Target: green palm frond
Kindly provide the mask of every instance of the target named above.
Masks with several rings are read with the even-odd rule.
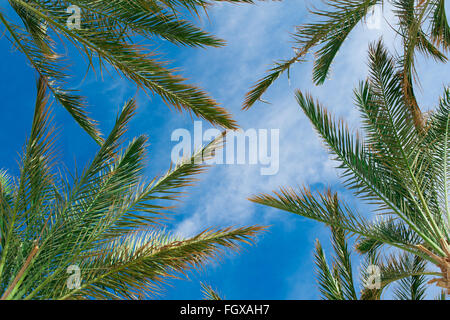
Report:
[[[383,260],[380,256],[380,247],[372,246],[370,250],[367,250],[362,265],[360,277],[363,288],[359,297],[356,292],[355,285],[353,279],[353,273],[348,242],[349,237],[341,228],[331,227],[333,248],[335,255],[332,261],[332,268],[329,267],[321,246],[317,241],[315,257],[320,288],[323,297],[328,300],[379,300],[387,287],[394,285],[394,298],[405,300],[423,300],[426,296],[426,291],[427,277],[437,274],[426,270],[426,263],[421,257],[410,254],[391,255]],[[338,199],[334,196],[336,205],[338,205]],[[337,211],[330,208],[331,212],[339,212]],[[375,273],[379,270],[379,274]]]
[[[361,289],[359,295],[361,300],[380,300],[385,288],[381,286],[381,278],[380,280],[381,272],[377,275],[377,271],[380,271],[380,266],[382,266],[380,257],[380,253],[377,247],[372,247],[362,258],[360,267],[359,276],[361,284]]]
[[[339,276],[341,284],[344,299],[349,300],[356,300],[357,298],[354,282],[350,251],[347,242],[347,233],[342,229],[337,227],[331,226],[332,244],[336,256],[334,259],[334,264],[336,272]],[[337,194],[333,194],[333,207],[329,208],[329,211],[338,219],[342,219],[342,216],[340,216],[339,203]]]
[[[291,59],[287,60],[276,61],[274,66],[269,70],[267,75],[256,83],[250,92],[246,96],[243,108],[244,110],[248,110],[252,106],[258,101],[262,101],[262,96],[267,90],[284,72],[289,71],[290,68],[294,63],[302,61],[303,53],[300,53]]]
[[[252,197],[250,200],[256,203],[293,213],[349,232],[352,234],[384,243],[397,248],[411,252],[418,255],[423,255],[420,251],[408,242],[402,241],[392,233],[384,229],[385,225],[371,222],[340,200],[337,210],[339,217],[336,216],[336,213],[329,210],[335,200],[331,196],[329,191],[322,193],[317,192],[314,196],[311,190],[305,187],[301,190],[296,190],[284,188],[272,195],[265,194]],[[434,261],[430,257],[429,261]]]
[[[434,1],[432,25],[432,35],[434,42],[439,43],[446,50],[448,50],[450,45],[450,29],[446,15],[445,6],[445,0]]]
[[[144,173],[147,138],[143,136],[135,138],[125,148],[123,138],[128,124],[136,110],[136,103],[132,100],[126,103],[117,117],[115,125],[94,157],[81,173],[70,180],[58,172],[54,146],[55,134],[44,80],[40,80],[32,128],[21,162],[20,174],[15,183],[8,182],[3,171],[0,180],[0,290],[2,299],[27,299],[148,298],[154,295],[166,280],[205,265],[208,261],[220,259],[226,249],[238,250],[242,244],[253,242],[257,233],[265,229],[259,226],[235,228],[210,229],[189,238],[182,238],[165,231],[161,221],[173,206],[168,205],[182,195],[182,188],[195,182],[194,176],[206,168],[203,160],[212,156],[224,139],[220,136],[194,154],[169,170],[167,174],[146,183],[142,178]],[[70,274],[73,270],[78,270],[80,278],[77,286],[73,287]]]
[[[404,300],[424,300],[426,297],[426,285],[430,276],[434,276],[437,274],[427,269],[427,264],[422,258],[406,253],[400,253],[398,254],[392,254],[386,257],[382,258],[378,256],[374,259],[370,263],[379,267],[380,274],[379,285],[379,289],[369,289],[364,286],[362,293],[362,297],[367,299],[375,295],[379,299],[382,292],[389,286],[393,286],[394,290],[393,292],[394,298]],[[368,266],[366,261],[365,266]]]
[[[431,150],[430,152],[431,156],[435,161],[433,167],[433,172],[437,182],[433,185],[436,190],[436,194],[438,198],[437,202],[441,206],[437,209],[439,210],[448,217],[442,222],[449,227],[450,225],[450,211],[448,195],[450,191],[449,185],[450,181],[450,157],[449,153],[450,129],[450,90],[446,89],[440,101],[438,108],[431,115],[428,120],[428,128],[426,136],[426,141],[427,145]]]
[[[318,281],[319,285],[319,289],[324,299],[331,300],[344,300],[344,298],[340,282],[337,276],[333,273],[328,264],[322,247],[318,240],[316,243],[316,250],[314,255],[317,272]]]
[[[359,23],[363,23],[376,6],[383,6],[390,5],[397,20],[396,24],[390,23],[394,30],[401,38],[404,50],[400,58],[403,97],[417,118],[416,125],[419,129],[423,124],[420,120],[420,112],[414,94],[413,79],[418,79],[415,69],[416,53],[431,57],[440,62],[448,62],[445,53],[448,49],[450,31],[445,11],[445,0],[428,0],[424,1],[406,0],[325,0],[323,9],[316,8],[310,9],[310,14],[318,20],[303,24],[297,27],[293,35],[295,54],[292,58],[277,62],[274,67],[268,71],[266,76],[258,81],[247,94],[243,108],[248,109],[258,101],[272,84],[285,72],[289,70],[296,63],[304,60],[309,52],[314,54],[313,82],[318,85],[323,84],[329,75],[332,64],[344,42]],[[432,25],[427,29],[427,25]]]
[[[65,69],[59,66],[60,56],[53,52],[54,45],[45,32],[41,30],[39,34],[30,35],[27,30],[11,22],[0,12],[0,19],[5,27],[10,40],[15,48],[16,48],[26,56],[31,65],[37,72],[40,78],[47,86],[55,98],[69,113],[80,126],[98,143],[102,143],[102,138],[95,121],[88,116],[85,99],[72,90],[64,89],[65,82],[67,75],[61,70]],[[41,29],[41,23],[33,29]],[[39,38],[38,42],[36,45],[34,38]],[[35,20],[34,23],[39,23]]]
[[[143,38],[148,44],[163,39],[178,46],[203,47],[219,47],[225,45],[224,41],[196,26],[189,18],[189,12],[199,14],[199,10],[206,10],[215,3],[224,1],[196,1],[89,0],[35,0],[31,1],[19,0],[7,0],[16,16],[8,16],[4,10],[0,10],[0,22],[5,26],[5,34],[15,48],[24,54],[31,65],[46,84],[56,101],[64,107],[84,130],[101,145],[103,140],[95,121],[88,116],[86,99],[66,85],[70,77],[66,56],[58,53],[67,40],[86,57],[88,68],[94,68],[97,61],[99,71],[109,66],[147,92],[159,95],[166,104],[180,111],[184,110],[223,128],[233,129],[237,127],[230,114],[201,89],[188,83],[176,70],[168,67],[168,63],[160,58],[161,52],[154,51],[151,47],[139,44]],[[74,7],[80,10],[80,28],[75,28],[67,23],[73,16],[69,9]],[[236,0],[229,3],[254,3],[248,0]]]
[[[350,33],[367,15],[372,7],[381,2],[378,0],[365,0],[361,1],[347,0],[334,0],[326,2],[328,6],[332,7],[333,11],[327,10],[316,10],[311,13],[318,16],[325,20],[317,23],[306,24],[297,28],[297,32],[293,36],[297,46],[301,49],[305,48],[309,49],[317,45],[321,47],[316,51],[317,57],[314,64],[313,75],[313,81],[317,84],[321,84],[325,81],[329,74],[331,64],[340,48]]]
[[[408,253],[404,254],[392,254],[385,256],[381,256],[381,250],[376,249],[364,255],[362,263],[360,275],[362,287],[360,300],[380,300],[388,287],[394,287],[392,299],[409,300],[426,300],[427,278],[437,274],[426,269],[426,262],[421,258]]]
[[[318,274],[318,278],[320,286],[320,290],[324,298],[330,300],[358,300],[354,283],[350,249],[348,247],[348,235],[346,231],[335,225],[330,225],[331,233],[332,246],[335,254],[332,260],[332,268],[329,267],[326,261],[321,244],[317,240],[315,257]],[[340,205],[337,194],[332,194],[328,192],[327,196],[330,200],[327,206],[327,210],[332,218],[337,222],[342,221],[343,217],[341,214]]]
[[[134,299],[139,296],[149,297],[158,290],[158,284],[166,278],[173,277],[181,273],[186,273],[189,268],[199,268],[207,261],[213,259],[220,259],[224,249],[239,250],[239,242],[250,243],[252,239],[261,229],[256,227],[248,228],[231,228],[215,230],[207,230],[194,237],[180,240],[165,233],[152,231],[126,235],[91,251],[86,253],[86,257],[80,256],[80,265],[81,273],[86,275],[80,288],[72,291],[67,289],[65,279],[56,279],[53,292],[61,292],[61,299],[85,298],[112,299],[119,297],[127,299]]]
[[[352,30],[368,13],[371,7],[383,1],[381,0],[328,0],[324,2],[330,10],[310,9],[311,14],[321,18],[321,21],[302,25],[296,28],[296,32],[293,35],[293,39],[296,45],[295,52],[295,56],[290,59],[276,63],[276,66],[272,68],[264,78],[258,81],[247,95],[244,104],[244,109],[250,108],[253,104],[259,100],[265,92],[274,82],[278,78],[285,72],[289,70],[295,63],[301,62],[308,53],[315,47],[320,47],[315,53],[316,57],[314,66],[313,77],[314,81],[318,84],[324,82],[329,73],[331,64],[338,51],[349,34]]]
[[[383,260],[380,256],[380,247],[372,245],[369,250],[366,250],[360,274],[361,281],[363,288],[359,296],[355,287],[350,250],[347,242],[351,236],[339,227],[331,226],[331,236],[334,255],[331,268],[328,264],[320,242],[316,242],[315,261],[317,268],[317,279],[319,283],[319,289],[324,299],[331,300],[379,300],[387,287],[395,284],[394,297],[403,300],[424,300],[426,293],[427,276],[436,274],[426,270],[426,263],[421,257],[410,254],[392,255]],[[330,195],[335,206],[327,209],[338,221],[346,218],[339,215],[338,205],[340,205],[336,194]],[[361,240],[357,245],[361,248]],[[364,241],[367,247],[369,241]]]
[[[6,195],[11,193],[12,189],[12,179],[10,175],[4,170],[0,170],[0,187],[1,193]]]
[[[399,273],[392,281],[402,280],[397,296],[414,299],[423,297],[423,280],[420,274],[412,274],[412,269],[425,266],[424,261],[431,263],[441,269],[440,277],[431,281],[449,290],[448,272],[450,265],[450,231],[448,203],[449,159],[449,121],[450,117],[449,90],[445,91],[438,108],[424,117],[424,127],[416,127],[416,119],[403,90],[402,66],[388,54],[381,41],[369,47],[369,77],[355,92],[355,101],[361,114],[363,132],[353,134],[343,121],[336,121],[330,113],[310,96],[297,92],[297,101],[339,165],[345,185],[361,199],[377,206],[375,219],[369,219],[353,210],[328,192],[314,194],[307,188],[298,191],[286,188],[271,195],[261,195],[251,198],[254,202],[297,214],[323,223],[358,237],[356,249],[361,253],[375,259],[377,251],[391,247],[411,255],[409,259],[403,258],[399,261],[388,261],[386,275]],[[340,260],[341,274],[348,261],[345,248],[344,232],[334,242],[334,247]],[[378,299],[380,291],[366,291],[362,297]]]
[[[207,284],[201,283],[202,291],[205,300],[224,300],[220,297],[222,296],[214,289],[213,289],[211,285]]]
[[[422,300],[425,298],[426,290],[426,277],[422,273],[424,272],[426,264],[421,258],[417,257],[412,257],[407,254],[405,263],[409,265],[409,269],[415,274],[401,280],[395,289],[394,296],[400,300]]]

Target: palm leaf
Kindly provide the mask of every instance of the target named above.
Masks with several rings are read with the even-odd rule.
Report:
[[[38,84],[38,94],[31,133],[22,157],[20,175],[16,183],[8,183],[3,173],[0,187],[0,290],[2,299],[143,298],[153,296],[167,279],[184,273],[191,269],[199,269],[209,261],[222,257],[226,249],[237,250],[245,243],[253,242],[257,233],[265,228],[257,226],[236,228],[209,229],[190,238],[182,239],[167,232],[161,226],[160,220],[173,206],[163,205],[179,198],[183,187],[190,185],[196,180],[192,177],[205,169],[204,160],[212,156],[223,140],[221,135],[191,157],[184,160],[162,177],[153,179],[150,183],[143,182],[147,138],[143,136],[135,138],[125,148],[123,138],[129,122],[136,110],[136,103],[132,99],[124,105],[111,131],[94,157],[81,173],[70,180],[62,174],[58,174],[53,147],[55,137],[48,98],[45,93],[46,85],[43,79]],[[68,286],[69,276],[67,272],[71,267],[80,270],[82,280],[79,287]]]

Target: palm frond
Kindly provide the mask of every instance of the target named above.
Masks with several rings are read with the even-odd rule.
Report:
[[[446,50],[448,50],[450,45],[450,29],[446,15],[445,6],[445,0],[438,0],[433,3],[434,7],[433,10],[432,25],[432,29],[431,34],[433,38],[434,42],[439,44]]]
[[[295,56],[290,59],[283,61],[276,62],[274,67],[268,71],[267,75],[256,83],[246,97],[244,104],[243,109],[248,109],[258,101],[266,91],[282,74],[290,69],[296,62],[301,62],[306,55],[315,47],[319,47],[315,53],[315,60],[313,74],[313,79],[316,84],[320,84],[324,82],[329,74],[331,65],[338,51],[350,33],[358,23],[364,20],[365,16],[369,13],[371,8],[383,0],[324,0],[327,10],[316,9],[310,10],[312,15],[318,17],[323,20],[318,22],[305,24],[298,27],[293,35],[293,39],[296,45],[295,52]]]
[[[319,285],[319,289],[323,297],[328,300],[345,300],[342,291],[339,279],[337,279],[329,267],[322,247],[318,240],[316,243],[316,250],[314,255],[318,278]]]
[[[335,298],[339,297],[342,300],[356,300],[358,299],[355,288],[351,259],[351,254],[348,247],[348,233],[344,230],[338,227],[330,225],[332,245],[334,252],[334,256],[332,260],[333,270],[333,274],[329,273],[330,268],[325,265],[326,261],[319,241],[316,245],[316,265],[318,266],[319,280],[321,291],[326,299]],[[327,209],[331,216],[338,221],[344,219],[339,208],[340,205],[337,194],[333,194],[329,193],[327,196],[331,199],[327,206]],[[332,287],[327,289],[330,284]]]
[[[345,273],[349,260],[345,246],[345,232],[359,237],[356,249],[373,260],[378,259],[377,252],[385,247],[393,247],[414,256],[414,259],[430,262],[442,270],[431,282],[448,290],[448,276],[450,252],[448,213],[448,152],[449,94],[446,90],[438,108],[424,117],[424,125],[418,128],[416,124],[417,120],[405,97],[402,68],[388,53],[381,41],[369,47],[370,63],[370,75],[366,82],[362,82],[355,92],[357,105],[361,113],[363,133],[352,134],[344,121],[336,121],[332,115],[309,95],[297,91],[297,101],[339,165],[345,185],[364,201],[377,206],[375,219],[369,219],[356,212],[328,192],[313,195],[308,187],[298,191],[284,188],[272,195],[263,194],[250,199],[254,202],[289,212],[324,223],[343,232],[334,241],[334,246],[339,258],[334,271],[348,277],[347,283],[351,283],[350,274]],[[399,296],[406,298],[405,289],[409,288],[409,299],[423,298],[423,272],[414,272],[403,256],[398,262],[388,261],[385,284],[401,280]],[[381,291],[372,289],[363,292],[362,299],[380,299]],[[417,260],[415,266],[424,265]]]
[[[423,273],[425,269],[425,262],[418,257],[413,257],[408,254],[405,258],[405,263],[410,265],[409,269],[416,273],[418,275],[413,275],[402,279],[399,283],[394,292],[394,296],[400,300],[424,300],[426,292],[426,278],[421,272]]]
[[[164,231],[158,220],[165,215],[172,206],[163,205],[179,198],[183,187],[190,185],[196,180],[192,177],[206,168],[204,161],[212,156],[224,139],[221,135],[189,158],[184,160],[162,177],[153,179],[150,183],[143,182],[147,139],[144,135],[136,138],[124,147],[124,136],[129,122],[137,108],[134,99],[127,102],[117,117],[115,124],[96,154],[80,175],[76,175],[70,180],[62,174],[58,174],[53,146],[55,137],[46,89],[45,79],[38,82],[38,93],[31,133],[22,157],[20,174],[15,183],[9,183],[2,171],[0,182],[0,288],[1,299],[22,299],[149,298],[168,279],[184,273],[191,269],[199,269],[209,261],[219,259],[227,249],[236,251],[244,244],[253,242],[257,233],[265,229],[259,226],[234,228],[209,229],[186,240]],[[79,270],[81,279],[69,284],[70,270]]]
[[[377,6],[384,6],[389,3],[396,18],[396,24],[389,22],[393,30],[400,37],[404,49],[399,60],[401,80],[404,100],[414,115],[416,120],[415,124],[419,130],[423,125],[420,112],[414,92],[413,83],[419,79],[415,67],[416,55],[420,53],[439,62],[447,62],[447,57],[440,49],[448,50],[450,30],[445,12],[445,0],[418,1],[412,0],[325,0],[323,9],[314,7],[309,10],[313,18],[317,18],[317,21],[305,23],[297,27],[292,37],[296,45],[294,49],[295,54],[292,58],[275,62],[275,66],[269,70],[266,76],[258,81],[247,94],[242,109],[248,109],[257,102],[274,82],[297,62],[305,60],[305,56],[311,51],[314,55],[313,80],[315,84],[323,84],[329,75],[332,64],[343,44],[355,27],[360,23],[364,23],[369,14]],[[430,31],[426,29],[427,25],[431,25]]]
[[[148,297],[157,290],[158,284],[166,278],[173,277],[180,273],[184,273],[190,268],[199,268],[211,259],[218,259],[224,249],[239,250],[239,243],[250,243],[258,231],[262,231],[260,227],[208,230],[192,238],[182,239],[174,238],[163,232],[144,232],[137,234],[130,234],[114,241],[98,249],[88,253],[85,260],[81,265],[82,274],[86,274],[80,288],[69,292],[65,287],[65,280],[60,285],[61,289],[55,292],[61,292],[61,299],[76,298],[100,298],[100,299],[121,297],[131,299],[141,296]]]
[[[220,295],[216,290],[212,288],[212,286],[208,284],[201,283],[202,291],[205,300],[217,300],[215,301],[223,300]]]
[[[6,34],[12,45],[25,55],[31,65],[46,84],[54,97],[73,117],[82,128],[101,145],[103,140],[95,121],[90,118],[86,110],[88,105],[85,99],[76,92],[66,87],[69,78],[67,58],[57,52],[69,41],[86,57],[88,69],[95,66],[96,59],[101,73],[104,64],[110,66],[120,74],[134,82],[139,87],[150,93],[159,95],[168,106],[180,111],[184,110],[223,128],[234,129],[238,127],[228,112],[200,88],[190,84],[164,61],[160,57],[160,52],[153,52],[148,46],[137,44],[142,38],[153,43],[158,39],[164,39],[176,45],[196,47],[218,47],[224,45],[224,41],[198,27],[189,18],[189,12],[198,14],[200,9],[205,10],[217,1],[157,1],[127,0],[100,1],[86,0],[35,0],[31,1],[17,0],[8,0],[17,17],[7,17],[5,12],[0,13],[0,20],[6,29]],[[79,29],[70,27],[67,22],[71,15],[66,9],[74,5],[81,10],[81,24]],[[236,0],[229,3],[254,3],[254,1]]]

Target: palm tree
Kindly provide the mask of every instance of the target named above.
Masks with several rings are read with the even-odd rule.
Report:
[[[99,72],[108,64],[120,74],[136,83],[138,87],[160,96],[168,105],[173,106],[178,110],[185,110],[225,128],[236,129],[236,124],[227,111],[200,89],[185,82],[183,78],[168,67],[166,62],[158,58],[159,54],[140,44],[144,39],[154,45],[160,38],[177,45],[195,47],[219,47],[224,45],[224,41],[204,31],[188,20],[182,17],[197,14],[219,0],[190,0],[186,1],[172,0],[7,0],[17,16],[8,17],[4,8],[0,9],[0,20],[5,28],[5,34],[15,48],[23,53],[31,65],[43,79],[56,100],[68,111],[82,128],[101,145],[102,139],[94,121],[87,116],[85,99],[66,86],[68,75],[64,70],[68,67],[61,52],[66,40],[76,47],[88,60],[88,69],[94,69],[97,61]],[[80,25],[72,24],[72,10],[79,10]],[[252,3],[252,0],[225,0],[234,3]]]
[[[314,57],[313,82],[318,85],[323,84],[329,75],[331,66],[342,45],[348,37],[351,32],[360,22],[364,22],[375,6],[390,4],[398,21],[394,32],[402,37],[403,50],[399,62],[402,66],[401,70],[403,95],[407,104],[415,118],[416,125],[419,129],[423,123],[422,115],[415,99],[412,79],[416,78],[415,65],[415,59],[417,52],[441,62],[446,62],[447,58],[444,54],[450,47],[450,30],[445,11],[445,0],[325,0],[326,9],[313,9],[309,11],[320,21],[301,25],[293,35],[295,55],[291,59],[277,61],[273,67],[269,70],[267,75],[258,81],[247,95],[244,104],[244,109],[248,109],[261,98],[264,93],[283,73],[288,71],[295,63],[304,61],[307,54],[313,51]]]
[[[45,91],[47,85],[44,79],[40,79],[31,133],[24,150],[18,179],[11,178],[3,170],[0,175],[0,299],[131,299],[149,297],[157,293],[162,282],[190,269],[199,267],[209,260],[219,258],[225,249],[237,250],[242,243],[250,243],[262,228],[257,226],[237,228],[208,229],[190,238],[180,238],[163,229],[163,218],[173,207],[166,205],[178,199],[182,193],[180,188],[190,185],[195,181],[193,176],[203,171],[206,167],[193,159],[209,158],[220,144],[221,138],[215,140],[190,158],[181,162],[163,176],[146,183],[142,178],[147,140],[145,136],[136,137],[123,149],[122,140],[128,124],[136,109],[136,103],[131,99],[122,109],[111,132],[92,160],[81,173],[69,178],[58,170],[54,144],[55,131],[51,123],[52,118]]]
[[[354,191],[355,195],[365,201],[378,206],[377,215],[369,219],[341,201],[322,193],[313,194],[309,187],[299,191],[284,188],[272,195],[265,194],[253,197],[252,201],[293,213],[322,222],[359,237],[356,249],[363,254],[370,254],[381,248],[393,248],[395,252],[408,253],[420,258],[439,269],[432,282],[450,292],[450,255],[449,158],[450,89],[446,89],[437,109],[426,115],[423,130],[418,130],[414,124],[414,118],[403,97],[402,84],[402,67],[388,54],[381,41],[370,46],[370,76],[355,92],[355,100],[363,121],[363,132],[352,135],[344,121],[336,122],[330,114],[310,96],[298,91],[296,97],[299,104],[340,165],[346,187]],[[400,261],[396,264],[405,277],[413,275]]]

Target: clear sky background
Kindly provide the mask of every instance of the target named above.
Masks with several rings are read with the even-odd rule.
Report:
[[[343,189],[333,162],[294,99],[294,90],[298,88],[310,92],[339,117],[346,119],[354,129],[358,127],[358,113],[353,104],[353,88],[367,76],[367,44],[382,36],[393,50],[398,39],[384,20],[380,29],[370,29],[363,25],[354,30],[338,56],[329,80],[323,87],[312,86],[312,67],[310,62],[294,66],[289,81],[285,74],[263,97],[272,104],[259,103],[249,111],[241,111],[244,96],[254,82],[262,76],[273,60],[292,57],[290,33],[294,31],[294,26],[308,21],[307,8],[316,0],[287,0],[253,5],[218,4],[198,23],[229,42],[225,48],[203,50],[177,47],[163,41],[151,45],[165,53],[165,57],[184,70],[182,74],[206,90],[232,113],[242,129],[280,129],[280,170],[276,176],[260,176],[260,166],[220,165],[201,175],[198,185],[185,190],[189,192],[180,204],[168,228],[181,235],[190,235],[209,227],[239,226],[255,224],[270,225],[269,231],[259,237],[256,246],[246,246],[242,252],[227,254],[219,262],[210,264],[202,271],[189,273],[189,280],[172,280],[164,288],[162,299],[202,299],[200,281],[212,284],[226,299],[318,299],[319,295],[314,275],[313,251],[315,239],[320,239],[329,254],[328,231],[320,224],[286,213],[252,204],[246,199],[251,195],[276,189],[280,186],[301,186],[305,184],[321,191],[328,187],[340,192],[344,199],[362,212],[367,212],[368,208]],[[76,51],[69,47],[74,78],[70,84],[88,97],[92,117],[99,121],[102,132],[107,133],[112,126],[117,112],[129,98],[136,97],[139,105],[138,113],[132,121],[128,137],[147,134],[150,142],[147,173],[148,178],[163,174],[170,166],[170,153],[176,143],[171,141],[171,133],[180,127],[193,132],[193,120],[190,116],[168,109],[157,96],[149,96],[137,91],[134,85],[113,72],[102,77],[91,72],[85,78],[86,64]],[[0,39],[0,105],[0,168],[5,168],[13,175],[18,173],[17,161],[31,126],[34,105],[36,76],[22,54],[13,50],[6,37]],[[98,147],[75,123],[63,108],[56,105],[54,111],[56,123],[59,129],[60,160],[72,172],[92,158]],[[421,59],[418,69],[421,78],[421,88],[417,94],[424,110],[435,106],[448,78],[450,67]],[[0,0],[1,8],[9,12],[7,1]],[[392,23],[389,10],[385,9],[386,19]]]

